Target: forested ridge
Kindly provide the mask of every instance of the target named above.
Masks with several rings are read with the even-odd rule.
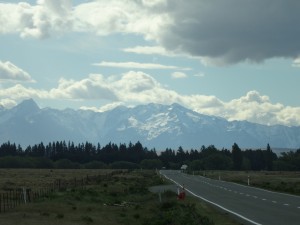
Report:
[[[188,165],[188,168],[192,170],[276,170],[300,170],[300,150],[285,152],[278,156],[272,150],[269,144],[263,149],[251,149],[241,150],[236,142],[233,144],[231,149],[217,149],[214,145],[202,146],[198,149],[191,149],[185,150],[181,147],[175,150],[170,148],[157,152],[156,149],[149,149],[143,146],[140,142],[125,144],[119,144],[109,143],[103,146],[99,143],[96,145],[88,142],[76,144],[72,142],[60,141],[55,142],[51,142],[45,145],[42,142],[33,146],[29,146],[24,149],[19,145],[10,142],[2,143],[0,147],[0,167],[3,168],[98,168],[133,168],[158,169],[162,168],[171,169],[178,169],[184,164]]]

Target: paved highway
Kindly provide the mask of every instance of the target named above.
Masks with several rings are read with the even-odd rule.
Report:
[[[186,191],[195,196],[211,204],[236,216],[240,219],[244,221],[244,224],[255,225],[300,225],[300,197],[291,195],[274,192],[224,181],[214,180],[200,176],[189,175],[175,171],[163,170],[159,172],[167,178],[180,186],[184,185]]]

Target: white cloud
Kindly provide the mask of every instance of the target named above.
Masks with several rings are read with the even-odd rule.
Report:
[[[104,0],[95,1],[81,4],[74,8],[75,28],[77,31],[86,32],[92,31],[99,35],[106,35],[117,32],[141,34],[145,36],[146,39],[153,39],[160,31],[160,30],[169,20],[168,14],[163,12],[160,8],[162,7],[166,7],[166,1],[132,1],[112,0],[108,2]],[[155,11],[159,13],[152,13]]]
[[[135,54],[139,54],[154,55],[152,54],[167,56],[176,56],[170,52],[166,51],[167,50],[160,46],[134,46],[136,47],[128,48],[123,49],[124,52],[135,53]]]
[[[15,65],[12,63],[8,61],[4,62],[0,61],[0,80],[20,81],[34,82],[34,81],[28,73]]]
[[[37,89],[25,87],[24,86],[20,84],[15,84],[17,85],[4,89],[0,89],[0,99],[4,99],[17,100],[22,100],[30,98],[35,98],[46,99],[50,97],[48,92],[44,90]]]
[[[1,110],[1,106],[5,108],[11,108],[17,105],[17,102],[11,99],[0,99],[0,108]]]
[[[53,34],[60,34],[68,30],[72,30],[72,18],[71,14],[72,6],[70,0],[62,0],[58,2],[54,2],[51,0],[38,0],[36,5],[30,5],[29,3],[21,2],[17,4],[4,3],[0,3],[0,33],[19,33],[21,37],[25,38],[29,37],[38,38],[46,38]]]
[[[121,106],[125,104],[121,102],[113,102],[111,103],[110,103],[100,107],[101,108],[93,107],[88,107],[84,106],[80,107],[80,109],[85,110],[89,110],[97,112],[103,112],[111,110],[119,106]]]
[[[187,76],[188,75],[182,72],[175,72],[171,74],[171,77],[175,79],[177,79],[186,78]]]
[[[53,98],[74,99],[78,100],[89,99],[100,99],[117,100],[115,95],[102,75],[92,74],[87,78],[79,81],[60,79],[58,87],[50,90],[49,95]]]
[[[147,63],[129,62],[111,62],[103,61],[99,63],[96,63],[92,64],[96,66],[107,67],[125,68],[136,69],[169,69],[174,70],[172,69],[186,70],[190,70],[190,68],[183,68],[175,66],[164,65],[160,64]]]
[[[232,100],[226,104],[223,114],[224,117],[230,120],[247,120],[251,122],[273,124],[279,123],[277,116],[282,113],[282,111],[285,107],[279,103],[275,104],[271,103],[268,96],[264,96],[260,95],[257,91],[251,91],[246,94],[247,95],[240,98]],[[287,125],[292,125],[291,123]]]
[[[300,57],[299,57],[295,59],[292,64],[293,67],[300,67]]]

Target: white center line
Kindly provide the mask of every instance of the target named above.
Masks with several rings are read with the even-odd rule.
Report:
[[[286,203],[283,205],[288,206],[290,205]]]

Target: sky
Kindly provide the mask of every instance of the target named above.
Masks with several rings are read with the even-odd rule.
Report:
[[[300,1],[296,0],[118,0],[30,0],[24,1],[10,0],[1,0],[0,5],[0,105],[5,108],[11,108],[26,99],[33,98],[41,108],[49,107],[60,109],[69,108],[91,110],[102,112],[120,105],[131,106],[151,103],[168,104],[176,103],[200,113],[222,117],[230,121],[241,120],[270,125],[300,126]]]

